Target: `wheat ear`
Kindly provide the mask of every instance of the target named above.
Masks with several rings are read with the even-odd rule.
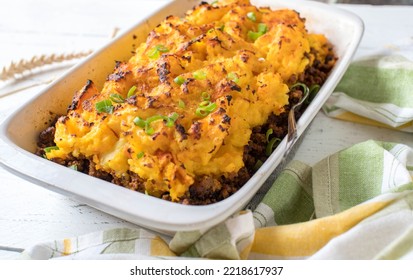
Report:
[[[92,53],[92,50],[89,51],[81,52],[65,54],[56,54],[36,56],[33,57],[29,60],[22,59],[17,62],[13,62],[8,66],[4,66],[0,74],[0,80],[4,80],[3,81],[14,78],[18,75],[23,75],[25,71],[30,71],[34,69],[45,65],[49,65],[55,63],[77,59],[84,57]]]

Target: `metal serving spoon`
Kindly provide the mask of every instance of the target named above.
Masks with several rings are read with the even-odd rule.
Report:
[[[285,161],[294,144],[298,137],[296,123],[295,112],[299,110],[301,106],[304,102],[309,96],[310,94],[310,90],[306,89],[303,94],[303,95],[298,103],[294,104],[290,110],[288,116],[288,131],[287,136],[286,149],[284,153],[282,161]]]

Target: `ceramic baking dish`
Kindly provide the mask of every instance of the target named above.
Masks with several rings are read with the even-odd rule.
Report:
[[[22,177],[50,190],[72,197],[79,201],[123,219],[150,229],[167,233],[192,230],[213,226],[245,206],[281,161],[286,150],[286,139],[284,139],[270,157],[247,183],[237,192],[221,202],[204,206],[183,205],[148,196],[81,173],[46,160],[33,154],[35,150],[37,136],[50,122],[51,115],[65,113],[75,91],[82,87],[87,79],[93,80],[97,86],[102,85],[106,77],[113,69],[115,60],[127,60],[135,46],[144,40],[149,31],[167,16],[171,14],[180,15],[185,11],[190,9],[200,1],[192,0],[178,0],[172,2],[151,16],[127,30],[111,42],[77,65],[10,115],[2,124],[0,130],[0,162],[4,167]],[[297,125],[297,134],[300,136],[332,92],[347,68],[363,34],[363,22],[352,13],[331,6],[311,1],[256,0],[251,2],[257,6],[268,6],[274,9],[287,7],[297,10],[301,16],[306,18],[306,26],[310,32],[325,34],[332,43],[339,58],[331,74],[315,98],[301,117]]]

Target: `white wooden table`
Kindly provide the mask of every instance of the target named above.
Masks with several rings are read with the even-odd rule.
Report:
[[[123,0],[119,1],[101,0],[61,0],[57,1],[37,0],[16,0],[3,2],[0,11],[0,67],[22,58],[30,58],[34,55],[83,51],[97,48],[109,40],[110,35],[115,27],[124,28],[129,26],[152,11],[165,4],[169,0]],[[19,178],[0,167],[0,259],[12,258],[18,254],[12,248],[24,248],[40,242],[54,240],[104,229],[123,226],[134,227],[134,225],[94,209],[64,196],[51,192]],[[313,164],[329,154],[359,142],[371,139],[404,143],[413,146],[413,138],[411,134],[330,119],[320,112],[309,128],[295,154],[295,159],[301,160],[309,164]],[[413,7],[339,5],[339,7],[353,11],[365,20],[366,32],[357,55],[362,55],[378,45],[389,46],[396,40],[394,30],[402,29],[413,38]],[[10,113],[19,101],[28,98],[45,86],[43,82],[48,81],[62,73],[62,68],[42,74],[30,76],[24,81],[0,83],[0,95],[23,86],[31,86],[25,90],[0,98],[0,122]],[[383,14],[388,19],[383,21]],[[391,18],[403,20],[389,20]]]

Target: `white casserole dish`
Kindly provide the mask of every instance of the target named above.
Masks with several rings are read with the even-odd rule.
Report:
[[[73,97],[73,93],[82,87],[87,79],[93,80],[98,87],[102,85],[106,77],[113,69],[115,60],[127,60],[135,46],[144,40],[149,31],[167,16],[171,14],[179,15],[201,1],[189,0],[178,0],[171,3],[153,15],[137,24],[70,70],[64,75],[34,97],[6,119],[0,127],[0,163],[9,170],[24,178],[50,190],[72,197],[79,201],[118,217],[150,229],[171,234],[177,231],[189,231],[212,226],[222,221],[246,205],[281,161],[286,149],[286,138],[280,144],[270,157],[250,180],[237,192],[221,202],[204,206],[191,206],[174,203],[142,194],[81,173],[46,160],[33,154],[36,148],[37,135],[50,123],[50,111],[54,114],[64,114]],[[301,117],[297,125],[297,134],[300,136],[332,92],[347,68],[360,42],[364,30],[362,20],[351,13],[332,6],[310,1],[257,0],[251,2],[257,6],[268,6],[275,9],[288,7],[297,10],[306,20],[306,26],[310,32],[325,34],[335,47],[338,60],[331,74],[315,98]]]

